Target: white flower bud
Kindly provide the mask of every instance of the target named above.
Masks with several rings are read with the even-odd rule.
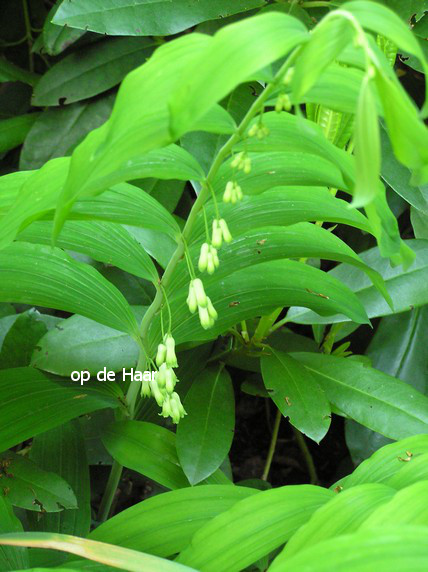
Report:
[[[204,242],[201,246],[200,254],[198,264],[198,268],[200,272],[204,272],[207,268],[209,247],[208,243]]]
[[[166,334],[164,340],[166,348],[166,357],[165,359],[167,366],[172,367],[176,367],[178,366],[177,359],[175,351],[175,342],[174,338],[170,334]]]
[[[169,395],[166,395],[163,402],[162,406],[162,410],[160,414],[162,417],[166,418],[172,415],[171,401]]]
[[[207,307],[200,307],[198,308],[199,312],[199,317],[201,325],[205,330],[211,328],[214,323],[213,319],[210,315]]]
[[[207,298],[202,281],[198,278],[197,278],[192,281],[193,285],[193,289],[195,293],[196,301],[198,306],[206,308],[207,304]]]
[[[218,222],[223,239],[228,243],[232,241],[232,236],[229,230],[226,222],[224,219],[220,219]]]
[[[217,252],[217,249],[212,246],[210,246],[210,252],[212,256],[215,268],[218,268],[219,266],[219,260]]]
[[[153,380],[151,381],[150,382],[150,386],[151,392],[156,401],[158,405],[158,406],[162,406],[163,402],[164,402],[165,396],[163,392],[159,389],[158,385],[157,380]]]
[[[156,359],[155,357],[156,364],[158,367],[163,363],[165,362],[167,349],[165,345],[162,343],[158,345]]]
[[[213,222],[212,233],[212,237],[211,241],[213,246],[216,248],[220,248],[222,244],[222,232],[217,219],[214,219]]]
[[[249,174],[251,171],[251,161],[249,157],[247,157],[244,159],[243,166],[243,171],[245,174]]]
[[[208,298],[208,303],[207,307],[208,313],[211,319],[215,321],[218,317],[218,314],[213,305],[209,297]]]
[[[151,395],[151,393],[149,381],[148,381],[145,379],[143,379],[141,389],[141,396],[144,397],[150,397]]]
[[[213,257],[211,253],[209,253],[208,256],[207,268],[207,272],[210,276],[211,275],[215,272],[215,266]]]
[[[192,314],[196,312],[198,306],[195,292],[192,280],[189,285],[189,291],[188,296],[186,301],[190,311]]]
[[[235,155],[235,156],[231,162],[231,167],[241,169],[243,164],[244,157],[244,153],[242,152],[239,153]]]
[[[283,79],[283,84],[285,85],[289,85],[291,82],[294,76],[295,68],[293,67],[288,69]]]
[[[170,398],[170,404],[173,422],[177,424],[180,420],[182,418],[187,414],[181,402],[179,395],[175,391]]]
[[[256,123],[254,123],[251,127],[248,132],[248,136],[251,137],[256,136],[258,132],[258,124]]]
[[[157,385],[159,389],[163,389],[165,388],[166,378],[166,372],[168,367],[166,363],[165,362],[160,365],[159,370],[156,375],[155,377]]]
[[[226,187],[223,196],[223,201],[226,203],[230,202],[232,198],[234,185],[232,181],[229,181],[226,185]]]

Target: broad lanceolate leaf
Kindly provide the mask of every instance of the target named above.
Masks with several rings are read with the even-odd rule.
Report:
[[[229,451],[233,439],[235,419],[233,386],[229,375],[222,365],[207,369],[197,376],[188,393],[184,402],[187,415],[180,423],[177,428],[176,444],[179,461],[190,483],[194,485],[211,475],[222,463]]]
[[[411,172],[398,162],[394,155],[390,140],[387,134],[386,129],[381,127],[382,166],[381,173],[384,180],[396,193],[421,212],[428,214],[428,187],[417,187],[410,184]],[[416,238],[427,238],[422,236],[416,236]]]
[[[389,572],[393,570],[397,572],[418,571],[422,572],[428,565],[428,548],[426,542],[426,527],[418,526],[404,526],[392,528],[380,528],[362,531],[325,541],[299,553],[288,561],[286,568],[287,572],[305,572],[314,568],[317,572],[327,572],[333,569],[337,572],[363,572],[372,569],[374,564],[377,572]],[[270,567],[270,572],[281,572],[285,569],[281,563]],[[405,545],[406,550],[402,551]]]
[[[194,569],[163,559],[136,551],[78,537],[64,534],[46,533],[15,533],[0,535],[0,545],[13,546],[26,546],[34,548],[44,548],[60,550],[110,566],[131,572],[151,572],[155,570],[159,572],[196,572]]]
[[[28,554],[27,549],[8,547],[3,546],[0,550],[0,565],[5,572],[19,569],[20,568],[27,569],[29,565]],[[15,515],[13,511],[12,506],[6,496],[0,494],[0,533],[22,532],[23,528],[21,523]]]
[[[65,508],[72,509],[77,509],[77,503],[75,495],[69,484],[55,473],[44,470],[24,456],[15,454],[11,451],[6,451],[0,455],[0,473],[4,479],[7,479],[7,495],[12,505],[32,511],[45,512],[56,512],[61,511]]]
[[[428,240],[417,239],[405,241],[406,246],[410,247],[416,255],[415,262],[405,270],[401,267],[391,267],[388,260],[381,258],[378,248],[373,248],[359,255],[368,266],[381,274],[391,297],[395,313],[402,312],[428,303],[428,292],[426,285],[428,278]],[[334,276],[356,293],[370,318],[388,315],[392,313],[391,309],[371,284],[368,279],[356,269],[347,268],[343,265],[340,265],[327,274]],[[333,323],[347,321],[340,315],[324,318],[301,308],[292,308],[288,315],[291,321],[299,323]]]
[[[0,152],[3,153],[20,145],[24,140],[39,115],[38,113],[32,113],[5,119],[0,121]]]
[[[39,320],[40,315],[37,311],[31,310],[17,315],[16,318],[2,341],[0,355],[0,369],[19,367],[25,367],[30,365],[31,356],[36,345],[42,336],[47,332],[47,328],[43,321]]]
[[[236,504],[232,508],[213,519],[196,532],[189,546],[180,555],[177,561],[207,572],[238,572],[287,541],[296,530],[309,519],[314,511],[335,496],[331,491],[310,485],[286,486],[271,490],[261,492]]]
[[[70,376],[73,371],[89,371],[92,376],[106,368],[106,371],[120,371],[124,368],[135,368],[137,363],[139,348],[138,344],[126,334],[103,325],[76,314],[64,320],[39,340],[32,356],[31,366],[62,376]],[[146,308],[132,307],[137,320],[141,320]]]
[[[53,472],[63,478],[71,487],[76,497],[77,503],[77,510],[65,510],[59,513],[38,515],[29,514],[30,524],[30,529],[35,531],[58,532],[66,534],[73,534],[84,537],[89,533],[91,518],[90,493],[89,471],[85,448],[85,444],[79,420],[75,419],[35,437],[30,452],[30,459],[36,463],[42,469]]]
[[[255,220],[258,227],[271,226],[286,226],[300,222],[319,221],[347,224],[368,232],[372,232],[371,226],[367,218],[357,210],[349,209],[349,203],[334,197],[325,188],[289,187],[283,187],[265,191],[261,195],[251,196],[246,196],[236,205],[225,204],[219,205],[221,216],[226,219],[230,230],[234,237],[254,228]],[[201,242],[205,232],[203,216],[201,215],[196,221],[191,238],[191,242]],[[210,219],[215,217],[214,205],[209,201],[206,208],[207,215]]]
[[[27,70],[20,68],[14,64],[1,57],[0,60],[0,83],[9,82],[15,82],[17,81],[25,83],[32,86],[36,85],[37,81],[38,81],[40,76]]]
[[[20,157],[20,168],[25,170],[39,168],[50,159],[70,154],[73,149],[89,131],[101,125],[108,119],[114,102],[115,94],[111,94],[105,97],[98,98],[94,101],[77,103],[69,106],[49,109],[40,114],[26,137]]]
[[[364,483],[383,483],[396,488],[403,488],[410,482],[409,479],[399,479],[401,471],[412,472],[414,464],[416,464],[419,458],[425,461],[428,453],[428,435],[424,434],[420,434],[386,445],[377,451],[368,459],[362,462],[351,474],[331,486],[334,487],[338,485],[345,489]],[[422,475],[422,479],[427,478]],[[393,482],[396,478],[397,482]]]
[[[0,371],[0,416],[2,420],[0,431],[0,451],[3,451],[27,439],[81,415],[103,408],[120,406],[118,398],[107,392],[93,382],[88,383],[84,388],[71,381],[60,381],[48,378],[34,368],[14,368]],[[27,403],[31,394],[31,408]]]
[[[403,382],[365,365],[359,361],[322,354],[310,353],[295,353],[294,355],[312,374],[324,390],[330,402],[351,418],[367,427],[393,439],[400,439],[415,434],[427,432],[428,428],[428,398]]]
[[[89,539],[102,541],[164,557],[169,557],[183,550],[189,543],[195,532],[216,516],[226,511],[242,499],[258,494],[258,490],[247,487],[220,485],[205,485],[200,487],[185,488],[157,495],[143,501],[123,511],[98,527],[90,534]]]
[[[187,287],[182,288],[175,296],[170,298],[172,314],[173,333],[177,342],[212,339],[232,326],[245,319],[266,314],[276,308],[295,304],[298,298],[300,303],[322,314],[334,312],[336,307],[342,307],[352,320],[361,323],[366,323],[367,319],[362,307],[350,293],[348,288],[344,289],[340,281],[329,281],[328,274],[300,262],[285,260],[278,260],[263,263],[235,272],[207,286],[207,292],[218,313],[218,319],[212,329],[206,331],[201,328],[197,315],[191,315],[185,302],[188,291]],[[154,349],[160,338],[160,321],[158,318],[153,324],[150,333],[150,343]]]
[[[150,1],[142,0],[137,0],[132,4],[125,0],[107,0],[102,5],[95,1],[76,0],[62,2],[59,9],[54,18],[54,24],[91,31],[109,35],[144,36],[162,36],[175,34],[204,21],[227,17],[236,13],[244,12],[263,5],[265,0],[235,0],[232,4],[227,0],[175,0],[173,4],[167,0]]]
[[[401,379],[422,393],[428,395],[428,305],[412,310],[412,311],[386,317],[382,319],[374,336],[371,341],[366,353],[372,361],[372,366],[394,377]],[[360,462],[389,440],[352,421],[346,420],[346,441],[354,460]]]
[[[242,234],[234,235],[234,240],[229,244],[223,245],[219,253],[220,265],[213,276],[203,276],[204,285],[217,282],[219,278],[227,276],[232,272],[266,261],[287,258],[318,258],[330,260],[338,260],[357,266],[367,273],[380,292],[389,300],[389,295],[379,274],[363,263],[355,253],[343,242],[331,232],[316,225],[307,223],[299,223],[285,227],[262,226],[258,229],[257,219],[253,224],[256,228],[249,228]],[[188,283],[188,270],[184,261],[177,266],[172,283],[174,290]],[[190,256],[196,269],[200,251],[200,244],[196,243],[190,250]]]
[[[275,560],[273,567],[282,564],[286,569],[286,562],[294,555],[312,546],[331,538],[355,532],[360,526],[377,508],[381,507],[390,501],[396,491],[388,486],[380,484],[363,484],[344,491],[314,512],[310,520],[295,533]]]
[[[377,508],[360,527],[361,530],[367,530],[377,527],[413,524],[411,525],[428,525],[428,500],[427,496],[428,490],[428,483],[426,480],[411,485],[397,492],[393,498],[387,503]]]
[[[318,442],[323,438],[329,429],[331,418],[331,410],[324,392],[309,371],[297,361],[285,353],[271,348],[267,351],[267,355],[261,358],[261,366],[264,384],[271,398],[284,416],[289,417],[291,424],[312,439]]]
[[[105,40],[83,47],[63,59],[48,70],[38,83],[34,91],[32,104],[38,106],[54,106],[76,102],[93,96],[103,92],[118,84],[126,74],[146,60],[153,49],[153,41],[141,38],[119,38]]]
[[[129,306],[121,293],[92,267],[74,260],[59,249],[35,244],[15,242],[0,252],[0,301],[16,302],[43,306],[80,314],[113,328],[126,332],[139,341],[138,326]]]
[[[48,14],[45,21],[42,32],[43,50],[49,54],[54,56],[59,54],[79,39],[86,31],[85,29],[81,30],[72,28],[66,26],[56,25],[52,23],[52,19],[61,3],[57,1]]]
[[[74,152],[69,176],[58,203],[55,224],[55,235],[59,232],[70,207],[77,196],[85,193],[85,187],[95,183],[96,179],[104,179],[126,162],[152,149],[167,145],[191,129],[195,129],[198,121],[204,118],[213,106],[250,75],[279,58],[306,38],[306,31],[300,22],[283,14],[273,13],[259,16],[221,29],[213,38],[196,34],[184,36],[162,46],[148,62],[128,75],[121,86],[111,118],[102,128],[93,132]],[[205,89],[209,78],[210,90]]]
[[[168,488],[173,489],[187,487],[189,483],[180,465],[177,455],[174,434],[163,427],[150,423],[135,421],[124,421],[114,423],[105,429],[103,436],[103,442],[110,454],[121,464],[139,472]],[[223,474],[224,478],[222,484],[229,481]]]
[[[302,23],[296,19],[277,12],[271,12],[233,24],[219,30],[205,48],[197,61],[186,70],[176,94],[171,100],[171,128],[176,138],[186,132],[195,120],[202,116],[218,101],[227,95],[231,90],[261,69],[290,51],[309,37]],[[209,81],[210,89],[205,89]]]
[[[157,283],[158,275],[154,263],[145,251],[123,226],[115,223],[96,221],[67,221],[57,241],[57,247],[83,253],[94,259],[119,268],[140,277]],[[36,221],[18,235],[18,240],[38,244],[51,245],[52,221]]]

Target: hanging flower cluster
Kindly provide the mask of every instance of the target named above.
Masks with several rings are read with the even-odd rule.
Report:
[[[142,396],[148,397],[153,396],[158,404],[162,409],[161,415],[166,418],[171,417],[174,423],[178,423],[179,421],[186,413],[180,399],[179,395],[174,391],[176,383],[179,381],[173,369],[178,366],[175,350],[175,341],[172,335],[168,333],[163,337],[163,342],[158,345],[155,362],[158,369],[151,381],[143,381],[141,392]]]
[[[208,329],[213,326],[218,315],[209,297],[206,295],[202,281],[198,278],[191,280],[187,300],[187,304],[191,313],[198,312],[201,325],[204,329]]]

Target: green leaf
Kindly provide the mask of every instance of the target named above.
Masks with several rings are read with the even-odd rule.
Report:
[[[287,572],[305,572],[312,568],[319,572],[327,572],[333,569],[337,572],[364,572],[376,568],[377,572],[406,572],[410,570],[424,570],[428,565],[428,549],[426,543],[426,527],[409,526],[405,527],[401,527],[363,531],[328,540],[301,552],[287,562]],[[279,564],[278,566],[272,565],[269,571],[274,572],[282,571],[283,567]],[[402,550],[404,545],[407,550]]]
[[[402,380],[422,393],[428,395],[428,305],[413,311],[386,317],[382,319],[375,334],[372,339],[366,352],[372,362],[373,367]],[[346,436],[347,444],[355,461],[360,462],[370,454],[388,441],[386,439],[355,423],[346,421]]]
[[[314,511],[335,496],[331,491],[310,485],[298,485],[296,486],[286,486],[261,492],[237,503],[230,509],[215,517],[196,532],[189,546],[180,555],[177,561],[208,572],[238,572],[287,541],[296,530],[308,520]]]
[[[428,455],[427,453],[416,455],[414,458],[412,451],[407,451],[404,457],[399,457],[405,461],[401,463],[401,468],[391,476],[384,481],[387,485],[397,489],[401,489],[422,481],[428,480]],[[410,452],[412,455],[408,461]]]
[[[220,265],[213,276],[203,276],[204,285],[217,282],[219,278],[226,276],[240,269],[271,260],[286,258],[318,258],[346,262],[364,270],[379,290],[388,299],[388,293],[379,274],[363,263],[355,253],[343,242],[331,232],[316,225],[305,223],[298,223],[287,227],[277,227],[269,226],[246,230],[244,234],[234,235],[234,240],[229,244],[224,245],[219,253]],[[188,271],[184,261],[177,268],[174,274],[173,286],[174,290],[188,283]],[[196,244],[190,248],[190,256],[196,269],[200,250],[200,244]],[[258,227],[257,218],[253,225]]]
[[[137,343],[126,334],[103,325],[79,315],[73,315],[54,328],[40,339],[33,354],[31,365],[40,369],[63,376],[70,376],[73,371],[88,371],[93,375],[105,368],[109,371],[120,371],[124,368],[136,367],[139,349]],[[144,311],[136,311],[137,307],[132,307],[137,319],[141,320]]]
[[[407,25],[391,10],[379,4],[363,0],[356,0],[345,3],[343,7],[354,15],[363,27],[373,32],[383,35],[400,48],[416,56],[422,64],[427,75],[428,71],[428,66],[423,52],[416,38],[409,29]]]
[[[58,512],[64,509],[77,509],[77,503],[75,495],[69,484],[55,473],[44,470],[24,456],[15,454],[11,451],[7,451],[0,456],[1,470],[2,477],[7,478],[7,495],[12,505],[32,511],[45,512]]]
[[[62,381],[49,378],[33,368],[16,368],[0,371],[0,414],[2,421],[0,432],[0,451],[5,450],[23,441],[81,415],[100,409],[119,406],[119,399],[94,382],[83,388],[75,383],[68,381]],[[31,407],[29,407],[29,396],[31,396]]]
[[[376,73],[375,80],[382,103],[388,132],[395,155],[402,164],[412,170],[411,184],[419,185],[428,182],[428,130],[420,118],[418,109],[409,98],[401,85],[396,78],[387,78],[382,74]]]
[[[85,254],[96,260],[115,266],[129,273],[156,283],[158,279],[157,271],[151,259],[145,251],[123,226],[115,223],[96,221],[67,221],[57,241],[58,247]],[[17,240],[38,244],[50,245],[53,225],[51,221],[36,221],[18,235]]]
[[[86,194],[86,185],[97,185],[97,179],[106,179],[132,159],[141,159],[146,152],[173,143],[169,128],[169,114],[168,101],[177,84],[181,82],[183,71],[190,62],[196,60],[202,48],[211,38],[197,34],[189,34],[161,46],[145,64],[137,68],[127,75],[120,87],[112,114],[108,122],[96,130],[92,131],[78,147],[74,150],[67,182],[63,189],[57,206],[56,221],[56,233],[57,235],[71,206],[78,196]]]
[[[60,54],[71,45],[75,43],[86,31],[75,29],[65,26],[59,26],[52,23],[52,20],[58,8],[61,4],[61,0],[56,2],[46,17],[42,32],[43,48],[48,54],[54,56]]]
[[[143,553],[120,547],[69,535],[50,533],[17,533],[0,535],[0,545],[13,546],[26,546],[34,548],[46,548],[60,550],[91,560],[131,572],[166,572],[198,572],[193,569],[176,563]]]
[[[39,320],[36,312],[30,312],[19,314],[4,338],[0,353],[0,369],[19,367],[24,367],[30,365],[31,357],[34,348],[39,340],[46,333],[47,328],[43,322]]]
[[[137,471],[167,488],[174,489],[187,487],[189,483],[180,465],[177,455],[174,434],[165,428],[151,423],[136,421],[121,421],[108,426],[103,433],[103,442],[108,451],[120,464]],[[228,481],[224,474],[221,485]],[[213,475],[215,480],[210,482],[215,482],[219,475]]]
[[[422,481],[411,485],[397,492],[393,498],[387,503],[377,508],[367,519],[361,526],[360,530],[366,530],[377,527],[405,525],[409,524],[416,525],[423,525],[427,526],[428,522],[427,481]]]
[[[337,482],[332,487],[340,486],[346,489],[364,483],[383,483],[396,488],[401,488],[409,483],[409,480],[405,480],[399,485],[392,481],[400,477],[400,471],[413,472],[413,467],[417,462],[419,458],[425,460],[428,453],[428,435],[424,434],[419,434],[384,446],[373,454],[370,458],[362,462],[351,474]]]
[[[118,84],[128,72],[144,62],[152,52],[153,41],[143,38],[116,38],[102,41],[79,49],[63,59],[48,70],[41,78],[34,90],[32,102],[34,106],[54,106],[73,103],[96,95],[105,91]]]
[[[177,428],[176,444],[179,461],[190,483],[194,485],[205,479],[218,469],[228,453],[233,439],[235,419],[233,386],[229,375],[222,365],[216,368],[206,369],[197,378],[190,389],[184,402],[184,406],[188,415],[181,420]]]
[[[40,76],[27,70],[21,68],[1,57],[0,58],[0,83],[9,82],[15,82],[17,81],[22,82],[31,86],[35,86]]]
[[[203,117],[207,111],[240,83],[247,80],[258,71],[289,52],[298,45],[307,40],[307,31],[303,24],[296,19],[278,12],[273,12],[260,15],[225,27],[219,30],[205,48],[197,60],[185,70],[181,84],[171,100],[171,131],[176,139],[186,132],[198,118]],[[206,89],[209,83],[211,89]]]
[[[55,24],[84,29],[109,35],[146,36],[162,36],[175,34],[204,21],[222,18],[264,5],[264,0],[234,0],[232,5],[229,0],[175,0],[173,4],[167,0],[159,0],[155,2],[148,2],[144,0],[138,0],[131,5],[125,0],[109,0],[101,5],[95,1],[75,0],[62,2],[59,9],[54,18]]]
[[[40,170],[31,172],[28,176],[13,177],[9,176],[4,177],[4,182],[6,189],[12,181],[7,202],[8,208],[1,219],[0,234],[0,248],[3,248],[12,242],[22,224],[39,217],[46,211],[54,207],[57,195],[65,181],[67,171],[70,159],[66,158],[59,158],[48,162]]]
[[[39,115],[27,136],[20,157],[20,168],[25,170],[38,168],[51,159],[70,154],[75,145],[79,143],[88,132],[104,123],[109,117],[114,101],[115,95],[109,95],[93,101],[78,103],[64,107],[54,108],[49,108]]]
[[[312,353],[297,353],[293,356],[300,361],[312,374],[324,390],[330,402],[346,415],[369,428],[393,439],[401,439],[410,435],[426,432],[428,424],[428,398],[403,382],[355,360],[328,355]]]
[[[292,95],[293,100],[297,103],[302,102],[303,97],[316,82],[318,78],[322,73],[337,57],[340,53],[348,44],[352,42],[353,34],[353,29],[349,21],[343,18],[327,18],[316,26],[312,33],[310,41],[302,48],[296,61],[295,70],[291,81]]]
[[[400,196],[417,209],[428,214],[428,193],[426,188],[413,186],[409,183],[411,175],[410,171],[398,162],[394,155],[390,141],[384,128],[381,128],[381,135],[382,157],[382,177],[389,186]],[[419,238],[428,238],[420,236]]]
[[[355,118],[355,127],[354,136],[355,144],[356,182],[354,190],[352,203],[354,207],[362,207],[373,201],[379,189],[379,178],[381,163],[381,154],[378,118],[374,93],[372,86],[373,82],[370,75],[366,75],[361,87]]]
[[[23,142],[34,123],[40,115],[37,113],[31,113],[29,114],[21,115],[6,119],[0,120],[0,152],[3,153],[18,146]]]
[[[268,136],[261,139],[252,136],[234,147],[240,150],[246,150],[254,152],[296,152],[304,154],[316,155],[334,164],[334,170],[339,168],[344,179],[352,182],[355,176],[354,171],[354,162],[352,156],[331,143],[325,136],[322,130],[317,124],[302,117],[288,113],[267,112],[263,114],[263,123],[269,130]],[[250,126],[256,123],[256,118]]]
[[[222,195],[228,181],[234,179],[241,187],[245,195],[258,194],[275,187],[288,186],[334,187],[346,190],[348,186],[343,179],[341,171],[336,164],[321,157],[307,153],[295,152],[248,153],[251,162],[251,172],[246,174],[231,167],[232,158],[221,166],[213,182],[213,187],[216,193]]]
[[[123,182],[96,197],[83,198],[75,203],[70,214],[70,218],[84,220],[102,220],[126,224],[156,231],[160,234],[164,233],[175,240],[179,232],[179,227],[173,216],[152,197],[137,187]]]
[[[284,416],[289,418],[292,425],[310,438],[319,443],[328,431],[331,420],[331,412],[329,404],[323,391],[308,370],[286,353],[270,348],[265,356],[261,357],[261,366],[264,384],[271,398]]]
[[[119,291],[90,266],[76,261],[59,249],[35,244],[17,242],[0,251],[0,273],[2,280],[0,287],[0,301],[16,302],[43,306],[80,314],[113,328],[125,332],[139,341],[138,326],[127,302]]]
[[[2,547],[0,550],[0,565],[5,572],[15,570],[19,568],[27,569],[29,565],[28,556],[28,552],[26,549],[7,547]],[[21,523],[15,515],[10,502],[5,495],[0,495],[0,533],[22,532],[23,528]]]
[[[423,239],[428,239],[428,214],[421,213],[421,212],[416,210],[415,208],[411,207],[410,213],[412,226],[414,231],[415,237]]]
[[[272,226],[285,226],[306,221],[317,221],[347,224],[371,233],[371,226],[366,217],[357,210],[349,208],[349,203],[333,197],[327,189],[301,187],[294,188],[282,187],[264,192],[260,195],[246,196],[236,205],[225,204],[219,205],[221,217],[226,219],[229,228],[233,236],[237,236],[253,228],[256,220],[257,227]],[[191,237],[191,242],[199,242],[203,239],[205,232],[203,216],[201,214],[195,223]],[[211,200],[206,205],[208,220],[214,218],[215,211]]]
[[[381,258],[378,247],[374,248],[360,254],[361,259],[369,266],[381,274],[384,280],[393,303],[394,313],[402,312],[428,303],[428,293],[425,285],[428,278],[428,241],[420,239],[404,241],[406,245],[410,247],[416,255],[415,263],[406,270],[401,267],[391,267],[388,260]],[[386,302],[370,283],[368,278],[356,270],[340,265],[328,273],[338,279],[356,293],[359,299],[363,304],[369,318],[389,315],[393,312]],[[334,323],[348,321],[339,315],[324,318],[301,308],[292,308],[288,315],[291,321],[298,323]]]
[[[367,323],[363,308],[350,293],[349,289],[345,289],[339,281],[331,281],[326,273],[299,262],[284,260],[278,260],[259,264],[233,273],[222,279],[209,285],[206,290],[219,315],[213,328],[207,331],[202,329],[197,315],[191,315],[185,302],[188,291],[187,287],[180,289],[170,300],[172,314],[173,334],[177,343],[214,338],[242,320],[268,313],[276,308],[295,304],[297,300],[302,304],[311,308],[322,314],[334,312],[336,307],[343,307],[354,322]],[[153,323],[150,333],[150,344],[154,350],[161,336],[160,321],[158,317]]]
[[[242,499],[256,495],[258,491],[252,488],[226,485],[206,485],[199,487],[185,488],[160,494],[140,502],[116,515],[90,533],[89,538],[126,547],[164,557],[169,557],[183,550],[189,543],[194,533],[213,518],[229,509]],[[169,534],[164,534],[167,529]]]
[[[54,472],[68,482],[76,496],[78,510],[65,510],[60,513],[37,515],[30,513],[28,517],[30,521],[30,530],[74,534],[85,538],[89,532],[91,520],[90,491],[89,471],[85,448],[85,444],[79,420],[75,419],[71,421],[35,437],[30,452],[30,459],[36,463],[42,470]]]
[[[299,553],[330,538],[334,538],[357,531],[362,523],[379,507],[383,507],[392,498],[396,491],[388,486],[377,484],[363,484],[342,492],[334,498],[314,512],[310,520],[295,533],[275,560],[271,567],[277,567],[281,564],[286,568],[289,559]]]

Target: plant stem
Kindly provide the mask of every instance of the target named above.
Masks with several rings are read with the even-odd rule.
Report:
[[[277,409],[271,440],[265,465],[263,473],[261,477],[262,480],[266,481],[268,477],[270,470],[275,450],[278,437],[279,428],[282,416],[282,414],[279,409]]]
[[[26,37],[28,48],[29,68],[30,72],[34,72],[34,63],[32,51],[33,40],[31,23],[28,6],[27,0],[23,0],[23,12],[26,31]]]
[[[317,0],[319,1],[313,0],[307,0],[309,1],[304,1],[299,5],[303,8],[310,8],[327,7],[331,7],[332,5],[329,1]]]
[[[310,478],[310,484],[316,484],[319,482],[314,462],[311,454],[305,440],[303,434],[293,426],[292,427],[297,442],[304,458],[308,471]]]
[[[142,347],[139,354],[137,370],[144,370],[147,363],[147,335],[153,319],[161,307],[164,297],[164,292],[172,277],[178,263],[184,255],[185,247],[190,236],[198,214],[202,209],[205,202],[211,194],[211,184],[224,160],[230,153],[233,147],[242,137],[254,116],[263,109],[265,102],[275,89],[277,85],[294,61],[299,50],[299,46],[290,55],[277,73],[273,82],[266,87],[249,109],[235,132],[221,148],[214,159],[200,192],[190,212],[183,230],[178,240],[177,248],[171,258],[159,283],[155,297],[142,319],[140,326],[140,334],[142,341]],[[121,477],[122,466],[114,462],[100,507],[98,521],[103,522],[108,517],[115,492]],[[126,397],[130,420],[134,417],[136,401],[138,396],[140,382],[134,379],[130,383]]]

